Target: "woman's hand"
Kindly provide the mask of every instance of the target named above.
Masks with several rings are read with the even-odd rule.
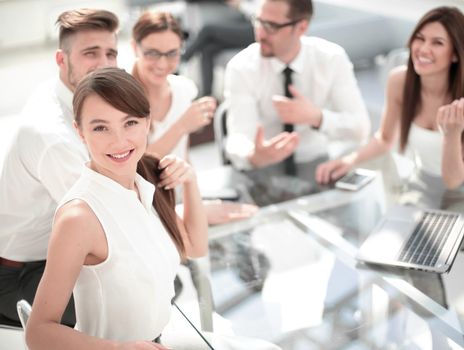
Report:
[[[437,118],[437,123],[440,130],[445,136],[450,135],[461,135],[464,130],[464,98],[461,98],[454,101],[450,104],[442,106],[438,109]]]
[[[327,184],[338,179],[349,172],[353,168],[353,164],[349,157],[345,157],[343,158],[334,160],[323,163],[318,166],[316,170],[316,181],[320,184]]]
[[[204,200],[203,204],[205,208],[208,219],[208,224],[211,225],[223,224],[228,222],[246,219],[251,217],[257,213],[259,209],[257,206],[251,204],[239,203],[229,201],[215,200]]]
[[[444,183],[448,189],[454,189],[460,186],[464,183],[464,168],[463,155],[462,134],[464,130],[464,98],[453,101],[451,104],[445,105],[439,108],[437,114],[437,123],[440,130],[443,134],[442,167],[442,175]]]
[[[209,96],[205,96],[193,102],[183,115],[180,120],[181,125],[186,133],[190,134],[211,123],[217,106],[217,102],[214,98]]]
[[[170,350],[170,348],[168,348],[156,343],[148,341],[129,341],[131,342],[126,342],[122,343],[117,346],[117,350]]]
[[[187,183],[191,183],[196,181],[196,176],[190,164],[178,157],[173,155],[167,155],[160,160],[159,165],[160,169],[163,169],[160,176],[161,181],[158,185],[166,189],[171,189],[181,184]]]

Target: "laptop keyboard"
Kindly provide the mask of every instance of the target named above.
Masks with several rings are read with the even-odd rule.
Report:
[[[406,243],[401,252],[399,259],[403,262],[428,266],[434,266],[436,263],[447,238],[451,232],[453,225],[460,215],[449,213],[438,213],[426,212],[418,223],[414,231]]]

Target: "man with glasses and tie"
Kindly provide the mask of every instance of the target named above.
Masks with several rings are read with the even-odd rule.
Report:
[[[243,170],[261,169],[272,167],[280,170],[283,174],[300,176],[300,165],[312,169],[305,172],[304,178],[314,182],[314,167],[330,155],[334,156],[352,149],[364,141],[369,134],[371,124],[354,75],[352,64],[341,46],[319,38],[305,36],[313,13],[312,0],[262,0],[253,21],[256,42],[237,54],[227,65],[225,80],[225,96],[228,103],[226,152],[234,167]]]

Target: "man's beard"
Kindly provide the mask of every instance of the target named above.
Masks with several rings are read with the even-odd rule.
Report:
[[[275,55],[271,46],[268,42],[264,41],[260,41],[262,42],[259,42],[260,48],[260,52],[262,57],[274,57]],[[264,50],[263,48],[263,44],[264,42],[265,46],[268,50]]]
[[[76,78],[74,76],[74,68],[69,59],[68,60],[68,74],[67,79],[72,88],[75,90],[77,86],[78,82]]]
[[[74,69],[73,65],[68,58],[68,71],[67,78],[70,85],[73,89],[74,90],[75,90],[80,81],[86,75],[93,71],[95,69],[91,69],[86,72],[85,75],[79,78],[74,75]]]

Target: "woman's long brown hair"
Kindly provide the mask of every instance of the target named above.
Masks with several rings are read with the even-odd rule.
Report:
[[[411,50],[411,46],[419,31],[426,25],[430,23],[437,22],[443,26],[449,35],[457,60],[451,64],[449,72],[449,81],[448,92],[453,100],[464,97],[464,16],[458,8],[452,7],[442,6],[429,11],[420,19],[408,41],[408,46]],[[415,72],[410,52],[408,61],[405,84],[403,94],[403,101],[401,114],[400,137],[400,150],[404,151],[407,144],[410,128],[413,121],[421,107],[421,83],[420,76]]]
[[[88,74],[78,85],[74,94],[73,101],[74,117],[76,122],[79,127],[81,126],[81,116],[83,105],[88,96],[96,95],[118,110],[134,117],[148,119],[150,115],[150,106],[140,83],[133,77],[122,69],[116,68],[100,68]],[[161,221],[173,240],[182,258],[186,255],[184,243],[177,222],[177,216],[175,210],[175,196],[173,190],[165,190],[157,186],[160,180],[159,160],[149,155],[144,155],[138,163],[137,172],[148,181],[155,185],[156,189],[153,200],[153,205],[159,216]]]
[[[153,201],[153,206],[159,215],[161,220],[174,242],[182,258],[186,257],[185,246],[180,231],[177,225],[177,215],[175,211],[175,192],[173,189],[167,190],[157,186],[160,181],[160,176],[162,169],[159,169],[159,160],[153,156],[148,154],[145,154],[138,163],[137,169],[137,173],[149,182],[155,185],[156,189]]]

